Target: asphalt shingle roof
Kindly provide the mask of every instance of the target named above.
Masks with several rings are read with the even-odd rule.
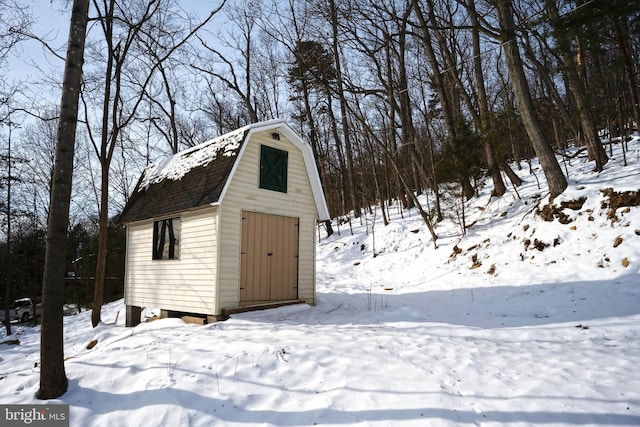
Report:
[[[236,160],[241,147],[245,140],[244,136],[235,139],[233,146],[220,146],[220,141],[229,140],[228,135],[224,135],[216,139],[170,157],[146,168],[118,220],[122,224],[174,214],[218,202]],[[162,170],[170,169],[166,165],[172,166],[173,170],[180,169],[179,177],[161,176]],[[195,166],[192,160],[197,157],[201,159]],[[216,150],[212,152],[211,148],[217,141],[218,145]]]

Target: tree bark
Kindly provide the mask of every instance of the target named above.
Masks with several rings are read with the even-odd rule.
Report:
[[[65,394],[68,385],[64,364],[63,331],[63,320],[64,286],[66,259],[66,244],[72,183],[74,150],[80,88],[81,82],[89,4],[89,0],[74,0],[72,9],[59,121],[47,232],[47,240],[43,283],[41,313],[41,342],[40,387],[36,394],[37,399],[53,399]]]
[[[500,169],[505,172],[505,173],[511,182],[516,187],[521,185],[522,181],[519,177],[511,168],[508,163],[504,160],[499,164]]]
[[[505,55],[509,75],[520,114],[526,130],[546,178],[551,199],[562,193],[567,187],[567,181],[538,119],[530,92],[517,42],[512,5],[512,0],[494,0],[497,10],[498,19],[500,26],[500,38]]]
[[[98,246],[96,258],[96,268],[94,290],[94,297],[91,316],[92,324],[94,328],[101,322],[101,310],[104,299],[104,289],[106,274],[107,255],[108,245],[108,192],[104,190],[108,186],[109,180],[109,164],[101,162],[101,188],[102,188],[100,200]]]

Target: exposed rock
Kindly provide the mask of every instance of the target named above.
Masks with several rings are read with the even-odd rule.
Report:
[[[537,239],[534,239],[534,246],[537,250],[542,251],[547,247],[550,245]]]
[[[530,239],[526,239],[524,242],[524,247],[526,252],[527,249],[528,251],[531,246],[536,249],[540,251],[542,251],[546,248],[550,246],[550,244],[536,239],[535,238],[533,242],[532,243]],[[560,243],[560,241],[558,237],[554,242],[554,246],[555,246]]]
[[[623,238],[620,236],[618,236],[615,240],[613,244],[614,249],[615,248],[619,246],[623,241]]]

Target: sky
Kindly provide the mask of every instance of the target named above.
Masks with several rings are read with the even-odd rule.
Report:
[[[31,9],[35,19],[32,32],[64,55],[66,46],[70,14],[63,9],[63,2],[59,0],[23,0],[26,7]],[[11,58],[9,67],[6,71],[9,77],[13,79],[40,78],[41,74],[36,67],[39,67],[48,73],[58,71],[62,80],[63,60],[54,57],[44,48],[40,42],[33,40],[27,40],[18,45]]]
[[[2,72],[8,81],[38,80],[44,78],[53,78],[58,81],[62,80],[64,65],[63,59],[56,57],[37,40],[27,40],[20,44],[10,57],[9,67]],[[22,0],[26,7],[31,8],[34,18],[34,25],[31,32],[44,41],[63,58],[66,53],[70,14],[70,0]],[[216,8],[217,2],[209,0],[199,0],[195,2],[179,1],[180,5],[188,12],[193,14],[198,18],[203,19],[207,17],[212,8]]]
[[[317,306],[301,305],[234,315],[227,321],[203,325],[188,324],[177,318],[147,321],[134,328],[126,328],[123,300],[104,306],[101,325],[91,329],[90,312],[65,317],[65,368],[70,384],[66,394],[45,404],[70,404],[70,426],[182,425],[187,426],[480,426],[640,426],[640,266],[640,206],[620,207],[611,216],[603,189],[639,191],[640,173],[640,137],[627,144],[626,161],[617,143],[603,173],[595,173],[584,151],[570,150],[574,157],[566,161],[569,186],[554,204],[586,198],[582,205],[562,210],[571,222],[545,221],[535,211],[549,202],[540,165],[532,161],[533,177],[526,162],[518,172],[525,182],[515,191],[511,185],[503,198],[490,198],[491,181],[484,182],[477,197],[466,203],[467,224],[474,224],[462,235],[459,199],[445,199],[445,221],[436,224],[437,250],[418,212],[389,206],[390,225],[384,226],[379,210],[360,220],[352,218],[352,228],[334,223],[335,235],[321,238],[317,247]],[[0,336],[0,403],[34,404],[39,382],[39,328],[15,323],[12,337]],[[150,307],[143,314],[147,320],[159,311]],[[19,345],[4,344],[7,339],[20,341]]]

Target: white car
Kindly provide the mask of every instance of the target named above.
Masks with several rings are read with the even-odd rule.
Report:
[[[9,310],[10,321],[16,320],[22,322],[26,322],[31,319],[34,315],[34,306],[32,300],[29,298],[22,298],[14,301],[12,305]],[[5,311],[3,307],[0,307],[0,318],[4,324]]]

